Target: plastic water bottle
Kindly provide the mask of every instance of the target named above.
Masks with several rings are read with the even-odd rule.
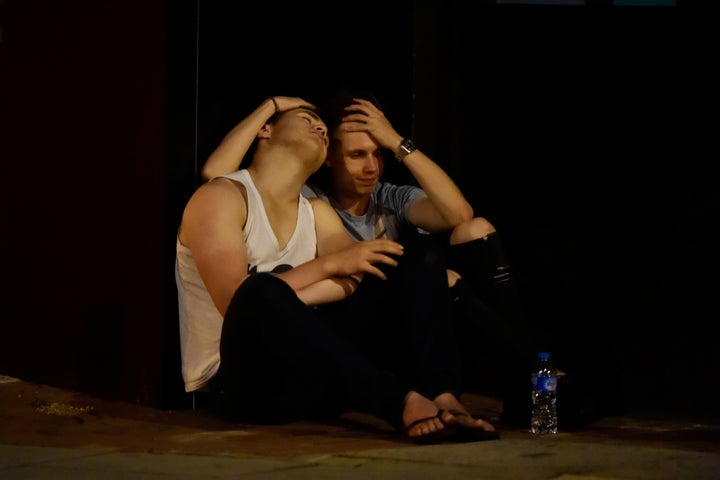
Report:
[[[538,363],[536,368],[531,375],[531,382],[532,386],[531,397],[532,401],[531,412],[531,432],[535,434],[553,434],[557,433],[557,426],[558,422],[556,400],[557,400],[557,376],[556,371],[550,361],[550,354],[546,352],[542,352],[538,354]]]

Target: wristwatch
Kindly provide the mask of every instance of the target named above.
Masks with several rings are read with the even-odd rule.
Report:
[[[401,163],[405,157],[417,149],[414,141],[410,139],[403,139],[400,144],[398,151],[396,155],[397,161],[398,159]]]

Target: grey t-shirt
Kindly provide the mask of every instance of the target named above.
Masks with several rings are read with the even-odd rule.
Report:
[[[406,216],[409,206],[425,194],[423,190],[415,186],[409,185],[398,186],[385,182],[379,182],[371,196],[366,214],[359,216],[353,215],[343,209],[337,202],[318,187],[307,183],[303,188],[302,193],[305,197],[318,197],[329,203],[339,214],[348,233],[357,240],[369,240],[382,237],[397,241],[401,230],[401,226],[409,224]]]

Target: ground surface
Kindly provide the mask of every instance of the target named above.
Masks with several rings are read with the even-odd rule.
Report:
[[[233,424],[221,421],[205,410],[166,411],[144,406],[98,398],[88,395],[0,376],[0,444],[60,447],[100,447],[129,452],[173,452],[193,454],[244,454],[283,457],[311,456],[364,450],[402,447],[409,445],[388,424],[371,416],[359,414],[347,414],[333,423],[300,422],[275,426],[264,426]],[[720,420],[702,421],[689,419],[649,418],[623,416],[602,419],[585,430],[558,433],[558,440],[614,444],[622,443],[720,453]],[[472,413],[488,418],[498,414],[502,406],[496,399],[471,394],[464,399]],[[524,429],[500,429],[502,438],[529,438],[531,434]]]

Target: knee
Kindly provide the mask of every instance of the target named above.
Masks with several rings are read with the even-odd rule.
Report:
[[[450,269],[445,270],[447,274],[448,286],[450,288],[454,287],[457,282],[461,277],[461,275],[455,271]]]
[[[273,302],[282,297],[292,293],[292,289],[283,281],[277,278],[273,274],[263,272],[250,275],[244,280],[235,292],[231,301],[231,305],[235,305],[242,303],[246,305],[250,304],[261,303],[267,301]]]
[[[468,242],[474,240],[483,238],[496,231],[495,227],[486,219],[483,217],[475,217],[456,226],[451,233],[449,241],[450,245],[455,245]]]
[[[272,289],[277,285],[278,279],[272,274],[264,272],[249,275],[242,283],[238,289],[252,294],[256,294],[267,289]]]

